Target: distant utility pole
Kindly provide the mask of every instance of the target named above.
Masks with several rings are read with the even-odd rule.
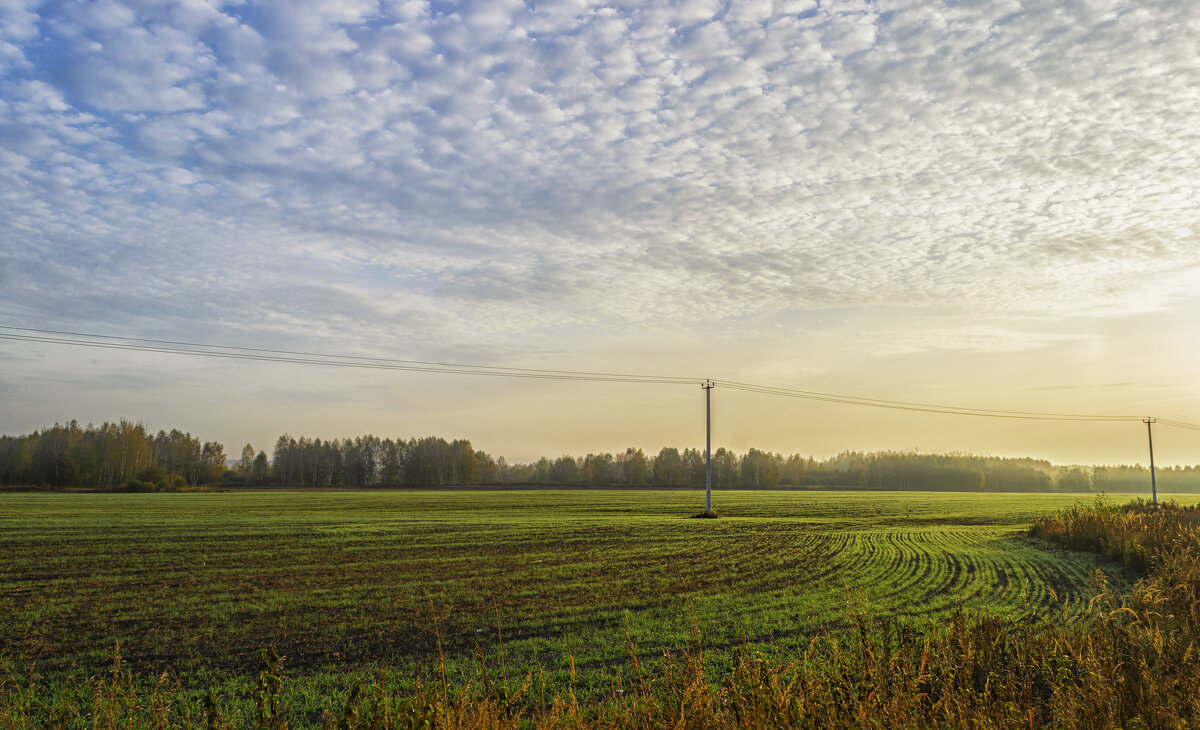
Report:
[[[1149,418],[1143,419],[1147,426],[1149,449],[1150,471],[1152,490],[1152,500],[1154,505],[1157,506],[1157,500],[1153,446],[1151,424],[1157,419]]]
[[[706,501],[706,512],[710,513],[712,511],[711,504],[711,391],[715,385],[712,380],[706,380],[701,386],[706,392]]]

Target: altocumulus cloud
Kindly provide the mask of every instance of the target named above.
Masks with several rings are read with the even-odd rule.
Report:
[[[480,1],[442,2],[9,0],[0,11],[0,306],[12,319],[34,323],[99,323],[196,331],[231,318],[263,332],[402,330],[416,344],[524,341],[545,328],[685,323],[700,315],[730,319],[836,307],[945,308],[998,320],[1152,309],[1195,281],[1200,121],[1200,3],[1032,0],[942,4],[926,0],[630,3]],[[991,344],[1004,327],[975,338]]]

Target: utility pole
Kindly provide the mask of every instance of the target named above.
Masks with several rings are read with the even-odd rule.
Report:
[[[706,513],[712,513],[711,502],[711,391],[715,385],[712,380],[706,380],[701,386],[706,392],[706,494]]]
[[[1151,425],[1157,419],[1149,418],[1143,419],[1147,426],[1149,450],[1149,455],[1150,471],[1152,491],[1152,499],[1154,506],[1157,506],[1157,498],[1153,449]]]

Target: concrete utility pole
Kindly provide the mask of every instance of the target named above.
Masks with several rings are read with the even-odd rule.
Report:
[[[715,384],[710,380],[706,380],[701,386],[706,392],[706,513],[711,513],[712,510],[711,505],[711,391]]]
[[[1157,419],[1147,418],[1143,420],[1147,427],[1149,449],[1150,471],[1152,491],[1152,499],[1154,506],[1157,506],[1157,498],[1154,459],[1153,454],[1153,446],[1151,424]]]

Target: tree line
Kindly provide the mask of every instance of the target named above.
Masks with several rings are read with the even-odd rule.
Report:
[[[0,483],[57,486],[74,486],[155,490],[210,483],[221,478],[226,470],[224,447],[215,441],[205,441],[176,429],[151,434],[143,425],[122,419],[115,423],[81,426],[74,420],[63,426],[58,424],[24,436],[0,436]]]
[[[331,440],[283,435],[276,440],[271,456],[246,443],[239,459],[228,466],[223,445],[175,429],[151,433],[142,424],[123,421],[81,427],[74,421],[22,436],[0,436],[0,484],[165,490],[210,483],[269,485],[322,488],[414,487],[463,485],[626,486],[699,487],[705,484],[705,455],[700,449],[667,447],[649,455],[639,448],[511,463],[474,448],[469,440],[434,437],[395,439],[371,435]],[[823,487],[889,490],[978,491],[1140,492],[1149,488],[1149,471],[1141,466],[1058,467],[1045,460],[970,455],[845,451],[828,459],[750,449],[742,454],[720,447],[712,454],[712,485],[718,489],[756,489]],[[1200,466],[1156,469],[1159,489],[1166,492],[1200,492]]]

